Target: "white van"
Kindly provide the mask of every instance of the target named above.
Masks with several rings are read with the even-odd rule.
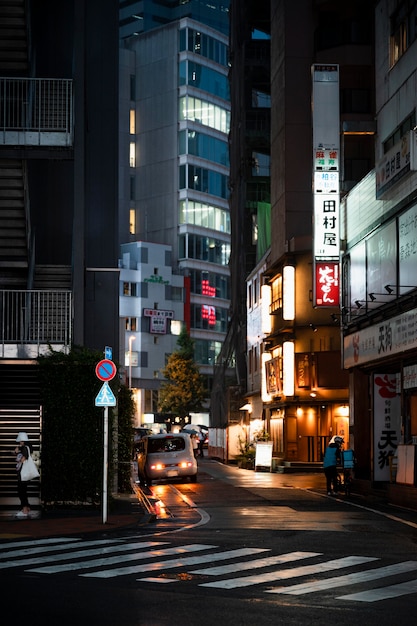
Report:
[[[189,478],[191,482],[197,482],[197,462],[195,458],[190,434],[182,433],[175,434],[166,433],[144,436],[137,444],[138,450],[137,459],[139,484],[151,486],[153,480],[178,478],[176,479]]]

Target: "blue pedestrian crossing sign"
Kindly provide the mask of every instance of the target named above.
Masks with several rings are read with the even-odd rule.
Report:
[[[108,383],[104,382],[95,400],[95,406],[102,407],[116,406],[116,399]]]

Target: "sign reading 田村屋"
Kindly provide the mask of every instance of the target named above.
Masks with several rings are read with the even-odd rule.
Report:
[[[331,64],[313,64],[312,69],[313,91],[313,161],[312,166],[314,217],[313,249],[314,253],[314,307],[333,307],[339,305],[339,266],[340,244],[339,195],[339,154],[340,148],[339,115],[339,65]]]

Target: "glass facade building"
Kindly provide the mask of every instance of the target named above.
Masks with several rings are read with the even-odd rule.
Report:
[[[191,335],[195,342],[195,358],[210,390],[214,364],[227,331],[230,290],[229,262],[231,229],[229,205],[229,159],[228,136],[230,128],[230,98],[228,76],[228,62],[229,2],[213,1],[210,5],[192,1],[169,7],[146,0],[142,2],[120,2],[121,70],[121,168],[120,219],[121,243],[132,241],[147,241],[171,246],[173,272],[186,276],[189,287],[189,305],[185,317],[189,322]]]

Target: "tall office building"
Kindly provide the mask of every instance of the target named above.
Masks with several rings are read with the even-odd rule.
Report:
[[[119,223],[121,244],[137,241],[169,245],[172,252],[172,271],[184,277],[184,317],[195,343],[195,359],[210,391],[214,363],[220,351],[228,327],[230,288],[229,269],[230,241],[228,132],[230,125],[230,101],[228,77],[228,35],[229,25],[228,2],[211,2],[209,7],[192,1],[169,7],[150,1],[134,3],[120,2],[121,67],[120,108],[120,172]],[[144,379],[138,368],[132,367],[132,387],[138,389],[159,387],[153,378]],[[135,337],[135,350],[142,353],[148,343],[140,338],[150,332],[146,320],[140,322]],[[146,395],[153,398],[151,405],[140,402],[138,420],[143,414],[157,413],[157,394]],[[164,302],[154,302],[154,310],[166,308]],[[160,369],[165,365],[166,353],[160,353]],[[126,330],[125,349],[132,331]],[[138,309],[138,319],[144,312]],[[172,351],[177,348],[173,340]]]
[[[118,310],[117,151],[118,129],[118,0],[60,0],[1,0],[0,7],[0,326],[0,460],[3,468],[0,484],[2,503],[13,503],[15,472],[5,455],[15,441],[15,432],[26,431],[38,451],[41,419],[41,402],[37,370],[37,358],[51,349],[68,352],[72,344],[102,351],[108,344],[118,356],[119,327]],[[30,488],[33,496],[39,487],[34,483]]]

